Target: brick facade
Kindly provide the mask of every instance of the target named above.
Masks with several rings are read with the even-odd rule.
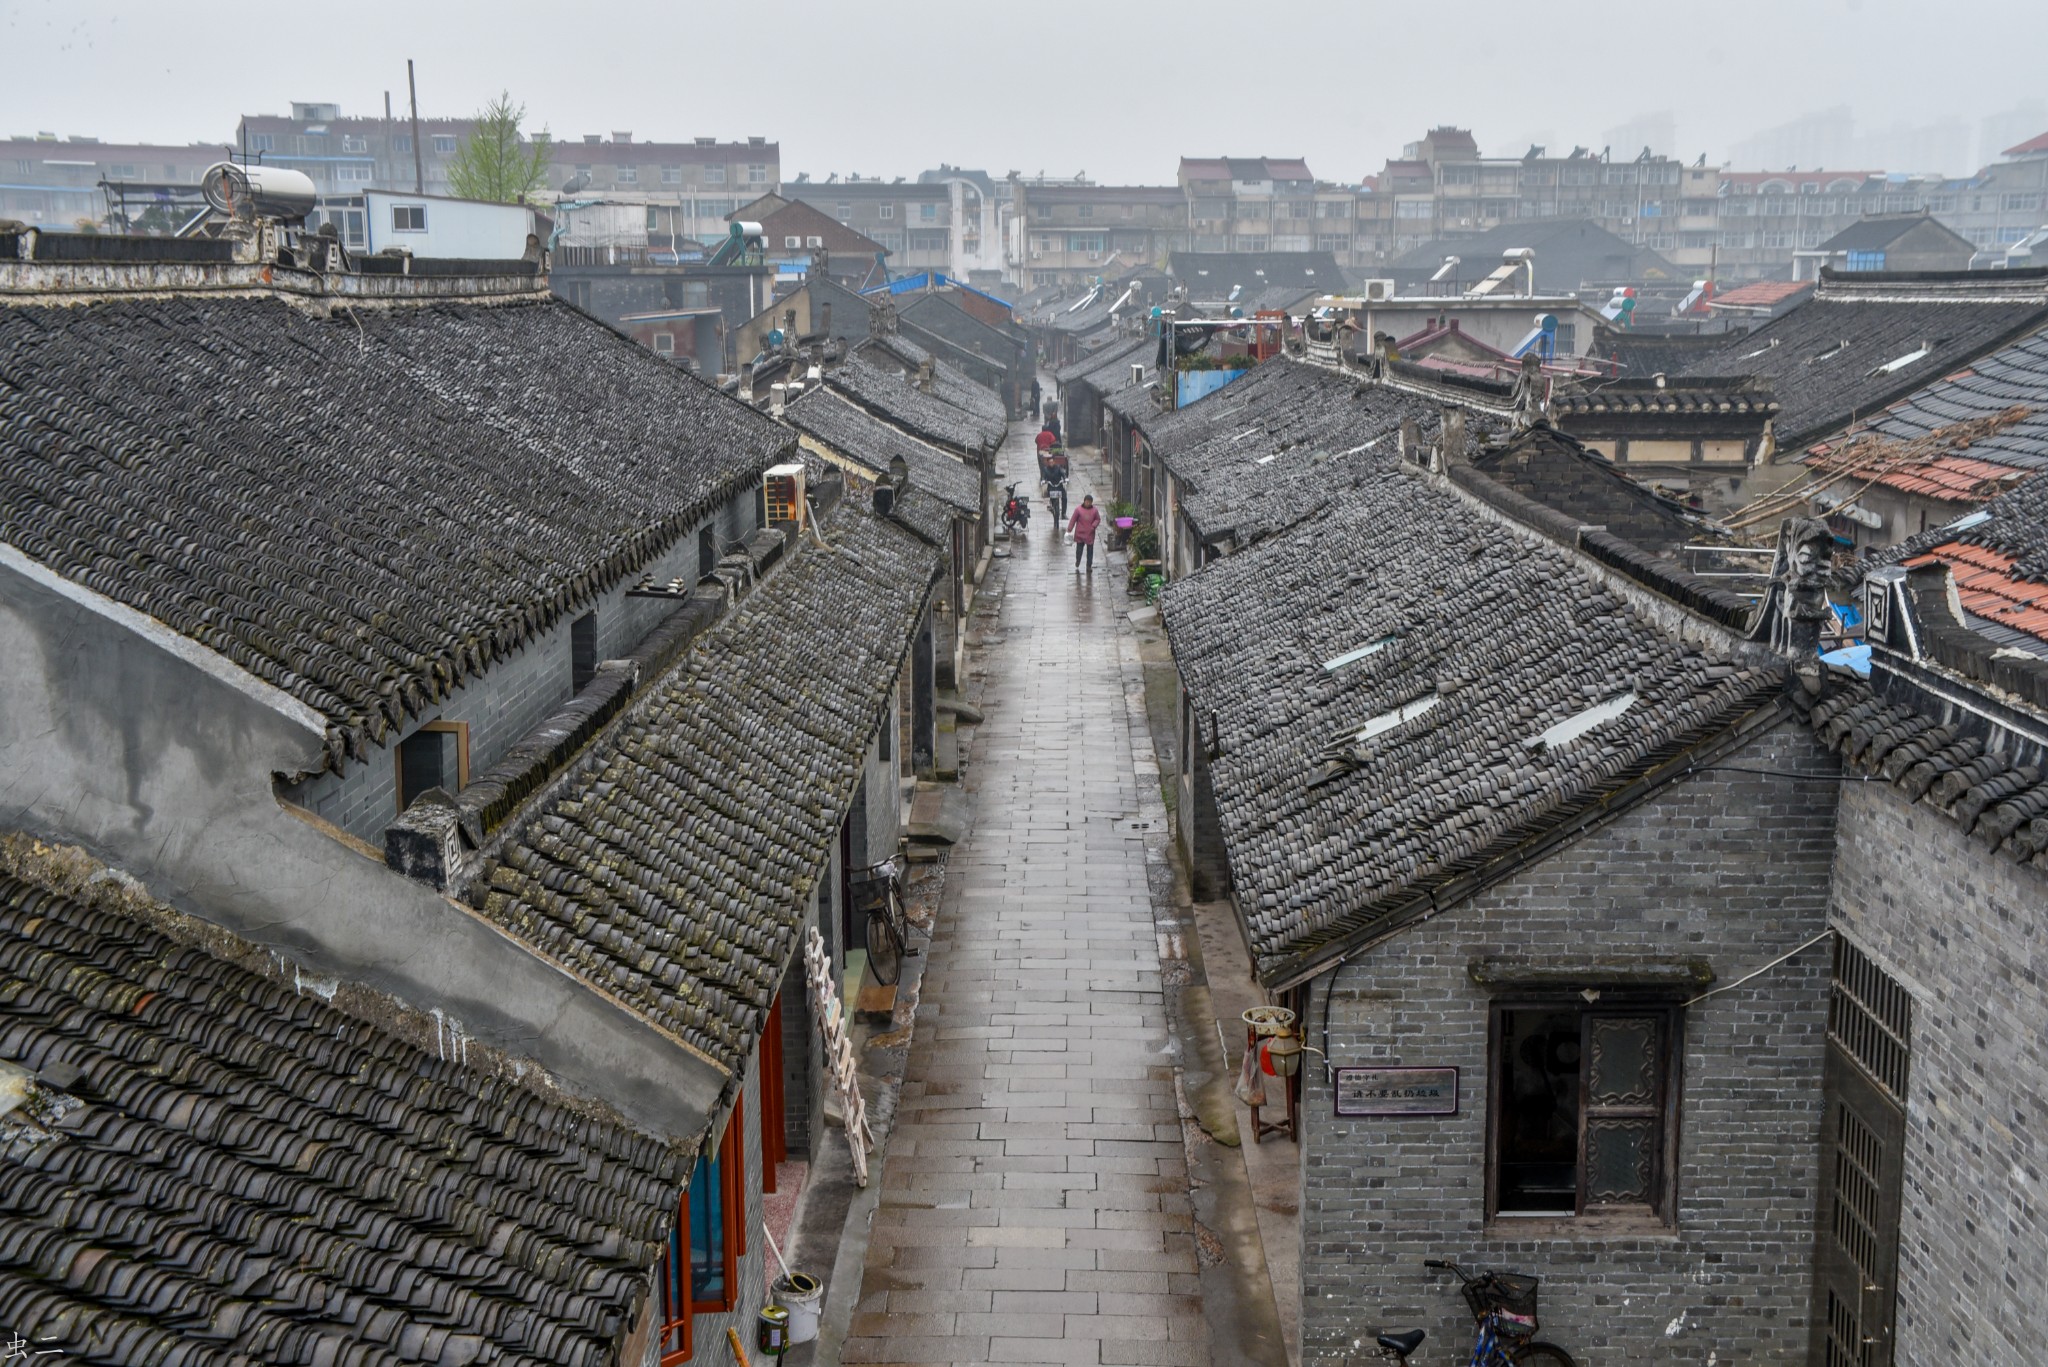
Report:
[[[626,596],[642,575],[636,573],[603,594],[596,603],[563,617],[553,628],[465,684],[386,747],[341,774],[326,772],[302,784],[289,798],[350,834],[382,848],[384,828],[398,815],[396,751],[403,739],[434,720],[469,724],[469,773],[478,775],[572,696],[572,623],[586,612],[597,613],[599,659],[619,658],[629,653],[674,607],[668,602]],[[705,524],[715,527],[722,550],[741,540],[756,528],[755,490],[746,488],[642,571],[659,583],[675,577],[694,583],[699,571],[699,533]]]
[[[1723,986],[1811,938],[1825,925],[1836,799],[1836,762],[1790,721],[1594,832],[1313,981],[1304,1026],[1315,1047],[1328,1009],[1330,1062],[1459,1066],[1460,1113],[1423,1119],[1338,1119],[1323,1069],[1303,1068],[1302,1361],[1318,1365],[1360,1360],[1378,1331],[1427,1328],[1432,1362],[1471,1342],[1472,1324],[1450,1278],[1424,1272],[1424,1257],[1539,1275],[1544,1333],[1586,1362],[1803,1364],[1807,1347],[1828,955],[1816,945],[1755,980],[1688,1007],[1684,1015],[1675,1229],[1597,1230],[1569,1219],[1485,1218],[1490,992],[1471,978],[1473,961],[1493,957],[1536,964],[1706,959]]]
[[[1882,782],[1857,782],[1843,788],[1832,916],[1843,933],[1907,989],[1913,1000],[1896,1336],[1897,1363],[2025,1362],[2037,1358],[2043,1266],[2048,1264],[2048,1208],[2041,1196],[2048,1115],[2048,969],[2042,947],[2048,932],[2048,877],[1966,837],[1949,817]]]

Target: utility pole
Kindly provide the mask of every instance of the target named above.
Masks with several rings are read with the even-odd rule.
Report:
[[[408,59],[408,86],[411,110],[411,126],[416,175],[415,194],[423,194],[424,186],[423,163],[413,59]]]

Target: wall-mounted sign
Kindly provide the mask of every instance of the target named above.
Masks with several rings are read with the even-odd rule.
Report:
[[[1340,1117],[1455,1115],[1458,1111],[1458,1067],[1337,1067],[1335,1071],[1335,1112]]]

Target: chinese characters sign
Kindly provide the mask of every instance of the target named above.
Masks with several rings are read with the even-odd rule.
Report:
[[[1455,1067],[1388,1067],[1339,1067],[1335,1069],[1335,1112],[1340,1117],[1452,1115],[1457,1113],[1459,1070]]]

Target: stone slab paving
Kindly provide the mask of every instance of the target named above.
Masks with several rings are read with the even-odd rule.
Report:
[[[1059,545],[1040,504],[1029,534],[1010,544],[1001,611],[1004,640],[984,654],[988,704],[968,773],[974,832],[950,857],[948,880],[959,884],[958,913],[942,919],[933,941],[858,1306],[840,1355],[844,1363],[956,1364],[972,1362],[1209,1365],[1210,1337],[1199,1297],[1195,1239],[1142,841],[1118,828],[1140,808],[1116,630],[1128,602],[1119,576],[1101,559],[1092,578],[1074,574],[1071,549]],[[1008,478],[1027,478],[1034,468],[1028,431],[1017,431],[1001,456]],[[1099,472],[1077,471],[1075,498],[1099,481]]]

